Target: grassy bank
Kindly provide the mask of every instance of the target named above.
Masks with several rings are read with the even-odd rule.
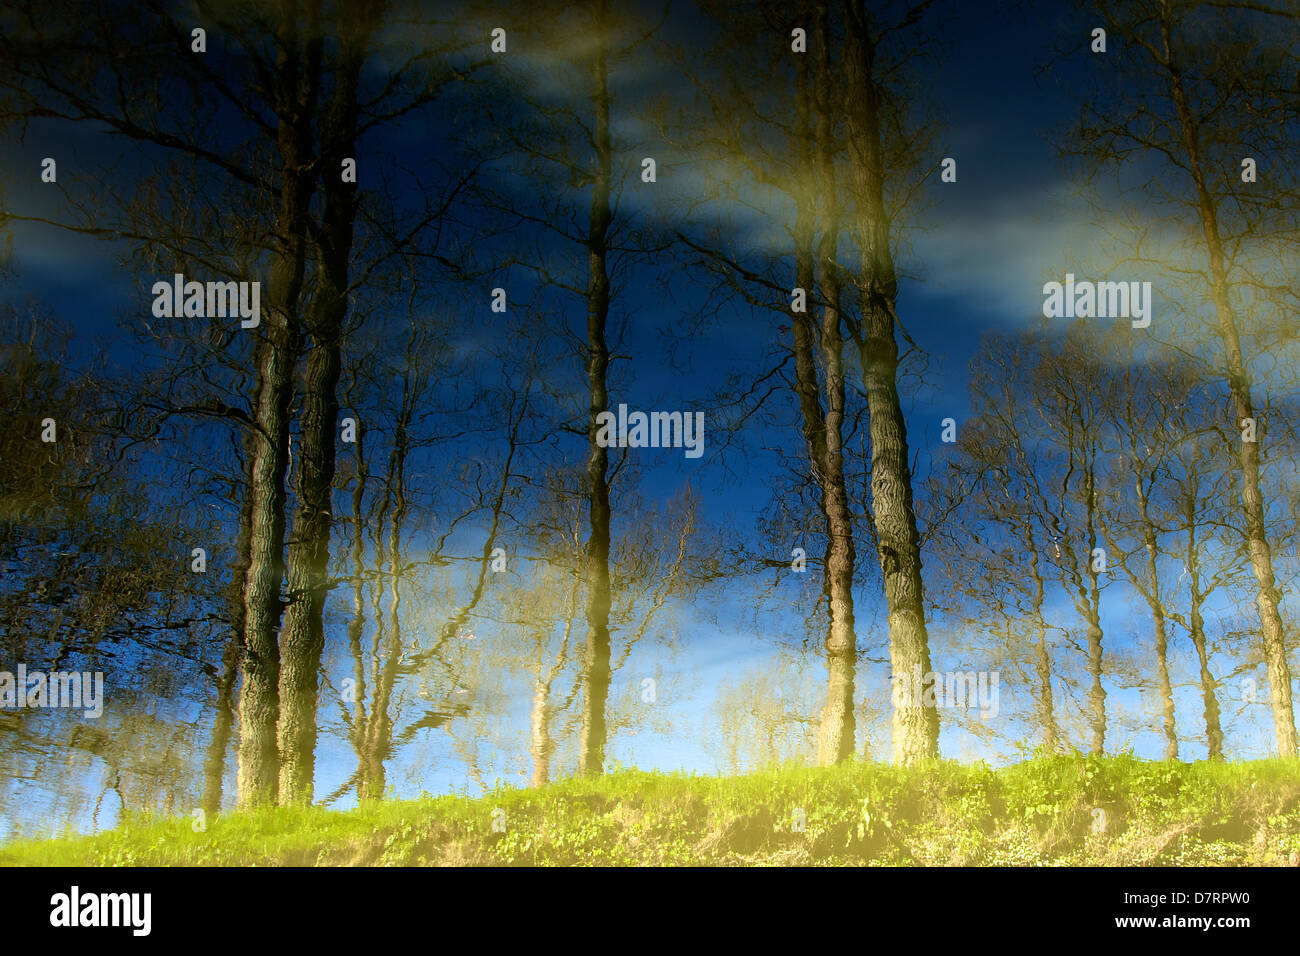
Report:
[[[139,820],[95,836],[11,844],[0,848],[2,865],[1266,865],[1300,865],[1300,765],[1285,761],[1167,764],[1122,757],[1090,758],[1063,756],[1031,760],[1002,769],[945,763],[912,770],[862,763],[826,769],[784,767],[731,779],[622,771],[597,780],[567,780],[537,791],[503,790],[478,799],[449,797],[368,805],[343,813],[310,808],[224,814],[196,833],[190,817],[158,821]]]

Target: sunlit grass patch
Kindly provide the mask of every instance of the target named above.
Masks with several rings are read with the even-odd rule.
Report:
[[[455,796],[365,804],[345,812],[317,808],[277,808],[221,814],[197,832],[188,818],[162,820],[135,816],[114,830],[93,836],[13,843],[0,850],[4,865],[186,866],[365,865],[649,865],[1300,865],[1300,765],[1278,760],[1231,764],[1150,762],[1127,756],[1096,758],[1077,755],[1044,756],[998,770],[948,761],[910,770],[859,761],[827,769],[786,764],[736,778],[621,771],[598,778],[570,778],[538,790],[500,788],[477,799]]]

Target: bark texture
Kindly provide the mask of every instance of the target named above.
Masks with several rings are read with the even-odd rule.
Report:
[[[607,82],[609,7],[607,0],[597,0],[593,27],[596,35],[593,74],[592,103],[595,115],[596,166],[590,206],[588,238],[589,274],[587,296],[587,372],[589,391],[588,457],[586,467],[586,489],[589,501],[590,531],[587,548],[588,601],[586,610],[587,628],[579,772],[587,776],[603,773],[607,738],[606,707],[611,676],[609,619],[611,607],[610,568],[611,515],[607,449],[599,446],[597,416],[609,407],[607,378],[609,361],[606,331],[611,291],[608,269],[608,235],[612,219],[610,101]]]
[[[257,390],[254,404],[255,432],[251,470],[250,552],[244,587],[243,681],[239,708],[240,728],[238,794],[240,808],[276,803],[279,780],[277,729],[279,717],[279,628],[283,604],[281,592],[284,577],[285,481],[288,458],[289,410],[300,326],[299,311],[308,251],[307,225],[314,180],[311,164],[312,129],[318,97],[321,51],[318,2],[307,5],[305,36],[299,23],[300,7],[294,0],[282,0],[276,34],[279,48],[275,100],[279,106],[278,146],[281,165],[274,248],[268,283],[268,308],[262,322],[264,334],[256,349]]]
[[[896,680],[932,672],[925,616],[920,545],[914,509],[906,427],[897,386],[898,350],[895,336],[897,287],[883,188],[884,177],[879,98],[874,76],[874,44],[860,4],[845,2],[846,116],[848,151],[858,218],[858,236],[862,252],[857,281],[862,313],[857,337],[870,421],[872,507],[889,617],[891,670]],[[898,765],[910,766],[938,757],[939,721],[937,707],[905,694],[893,713],[893,758]]]
[[[830,618],[826,648],[828,672],[827,694],[818,735],[818,764],[830,765],[851,757],[855,747],[854,691],[857,656],[852,586],[856,559],[852,520],[844,473],[843,435],[845,408],[845,391],[840,278],[837,257],[840,226],[834,166],[834,103],[830,57],[829,14],[825,4],[818,6],[815,28],[815,164],[821,214],[817,259],[820,267],[821,329],[820,344],[825,377],[826,408],[817,448],[823,511],[827,529],[824,580]]]
[[[323,618],[332,520],[331,497],[334,477],[338,407],[337,393],[344,319],[348,311],[349,273],[356,208],[356,184],[341,182],[341,160],[355,154],[360,74],[380,5],[346,0],[340,4],[338,28],[340,50],[335,83],[322,134],[321,166],[325,204],[322,224],[317,236],[318,281],[303,388],[299,481],[288,556],[289,599],[281,639],[279,747],[280,761],[279,800],[284,805],[312,802],[316,744],[317,676],[324,644]]]

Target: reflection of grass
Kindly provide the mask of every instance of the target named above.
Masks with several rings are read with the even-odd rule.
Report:
[[[1094,758],[1075,755],[1037,758],[999,770],[947,762],[912,771],[862,762],[829,769],[785,766],[742,777],[714,778],[621,771],[598,780],[569,779],[539,791],[503,790],[477,800],[455,797],[375,804],[342,813],[311,808],[223,814],[197,834],[188,819],[134,823],[94,837],[14,844],[0,849],[0,863],[11,865],[519,865],[838,864],[861,865],[1093,865],[1283,865],[1300,863],[1300,764],[1276,760],[1227,764],[1166,764],[1121,757]]]

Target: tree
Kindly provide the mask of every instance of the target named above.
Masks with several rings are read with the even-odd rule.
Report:
[[[832,136],[835,95],[830,88],[831,67],[825,13],[817,21],[814,64],[784,40],[811,25],[812,9],[805,3],[792,10],[777,4],[763,4],[739,21],[729,8],[705,8],[724,29],[710,57],[724,67],[701,71],[693,64],[684,64],[709,111],[690,121],[708,132],[687,134],[702,140],[709,162],[745,176],[744,186],[766,201],[753,204],[770,210],[790,244],[779,250],[746,246],[730,251],[731,221],[704,236],[684,237],[687,244],[703,257],[699,263],[755,306],[767,306],[774,292],[783,300],[781,311],[790,324],[788,352],[795,368],[791,387],[805,449],[806,471],[816,492],[815,519],[825,540],[821,592],[828,614],[824,644],[828,682],[818,738],[818,761],[830,765],[853,755],[855,739],[854,686],[857,657],[853,587],[856,564],[854,531],[845,478],[844,452],[846,397],[839,270],[831,266],[839,252],[840,228]],[[745,78],[753,72],[774,71],[790,74],[794,95],[759,93]],[[793,288],[788,290],[777,275],[793,257]],[[718,182],[721,196],[738,189],[733,176]],[[737,60],[754,60],[750,69],[734,70]]]
[[[206,416],[221,419],[244,433],[248,506],[240,511],[242,606],[234,616],[243,646],[227,658],[240,666],[240,805],[276,802],[311,800],[317,674],[323,638],[340,347],[355,300],[383,289],[384,273],[419,262],[421,278],[456,265],[440,246],[448,212],[477,165],[440,147],[431,168],[461,167],[451,175],[386,182],[401,198],[386,206],[384,197],[358,198],[356,154],[362,148],[376,177],[385,175],[381,133],[389,124],[439,103],[483,62],[465,57],[457,40],[428,44],[437,22],[397,4],[290,2],[266,16],[234,3],[202,8],[213,50],[191,38],[191,25],[179,12],[151,3],[121,39],[140,55],[129,62],[88,34],[124,18],[115,0],[87,0],[69,15],[70,30],[28,10],[13,9],[2,51],[6,66],[4,119],[12,124],[100,124],[135,149],[127,163],[91,173],[100,186],[91,199],[71,198],[65,219],[24,218],[132,244],[139,268],[175,270],[181,260],[219,272],[266,276],[265,314],[242,336],[209,322],[209,346],[196,348],[198,334],[170,334],[184,354],[213,359],[177,365],[149,403],[162,416]],[[308,349],[302,396],[297,487],[286,487],[298,362],[303,345]],[[213,235],[208,208],[194,196],[205,197],[234,221],[232,229]],[[171,176],[158,183],[135,169],[169,157]],[[210,749],[215,762],[227,724],[219,717]],[[124,168],[137,195],[123,195],[116,180]],[[399,18],[409,27],[399,36],[380,27]],[[286,507],[295,512],[286,560]],[[242,409],[251,367],[253,393],[248,411]],[[198,401],[175,401],[182,390],[197,392]]]
[[[119,797],[119,810],[187,806],[181,795],[198,788],[199,769],[183,758],[200,743],[200,721],[170,717],[164,703],[175,696],[201,700],[214,672],[209,662],[223,641],[225,616],[211,604],[208,581],[222,578],[215,566],[210,575],[193,573],[190,549],[208,530],[192,513],[175,506],[185,470],[151,455],[125,428],[117,399],[123,390],[98,343],[77,338],[68,327],[37,306],[23,313],[7,305],[0,309],[0,358],[7,372],[0,381],[0,407],[10,424],[0,442],[0,563],[7,585],[0,599],[0,643],[7,661],[25,663],[30,672],[74,672],[86,708],[95,695],[99,712],[17,709],[7,702],[0,725],[6,802],[13,833],[29,824],[20,808],[34,803],[48,813],[38,831],[57,830],[60,808],[77,824],[78,809],[95,821],[109,792]],[[62,808],[32,797],[31,785],[56,788]]]
[[[987,631],[1002,642],[1002,654],[1020,669],[1033,700],[1033,722],[1041,747],[1052,753],[1064,742],[1059,720],[1055,650],[1052,633],[1059,629],[1049,621],[1049,564],[1042,548],[1046,540],[1034,505],[1038,473],[1026,470],[1024,458],[1014,451],[1021,446],[1018,418],[996,400],[964,426],[952,460],[932,476],[928,497],[937,515],[946,515],[949,520],[935,521],[930,540],[941,570],[940,586],[930,592],[945,616],[955,618],[965,628]],[[997,360],[985,358],[972,364],[973,375],[990,374],[999,378],[1009,370]],[[1005,346],[989,345],[986,356]]]
[[[339,47],[332,97],[323,118],[317,163],[330,173],[321,176],[324,205],[321,226],[313,231],[319,280],[307,330],[313,342],[307,354],[300,431],[299,479],[288,554],[287,603],[280,642],[278,749],[280,761],[279,796],[281,804],[312,802],[316,737],[317,675],[324,643],[323,615],[328,571],[338,405],[336,390],[340,372],[341,348],[351,286],[349,278],[357,203],[354,186],[340,171],[356,153],[359,120],[361,72],[383,13],[383,4],[341,0],[336,31]],[[396,583],[394,579],[393,628],[396,624]],[[395,519],[394,535],[401,530]]]
[[[517,223],[517,240],[524,251],[510,257],[508,265],[537,278],[529,313],[554,324],[555,340],[542,346],[549,355],[557,348],[583,368],[583,408],[561,422],[560,430],[585,437],[583,495],[587,503],[588,525],[584,584],[586,631],[583,653],[581,773],[595,775],[603,771],[608,730],[606,714],[611,676],[611,552],[616,546],[613,474],[622,465],[612,463],[603,420],[610,412],[611,392],[618,386],[612,367],[624,325],[616,315],[630,269],[662,246],[622,200],[625,184],[641,171],[645,184],[656,181],[632,152],[633,143],[614,129],[626,116],[616,102],[621,67],[656,29],[634,14],[616,15],[608,0],[595,1],[520,15],[542,58],[512,60],[502,72],[510,97],[492,112],[493,126],[503,131],[512,146],[511,171],[525,174],[531,184],[549,184],[526,196],[508,187],[499,188],[496,205]],[[580,329],[565,319],[576,297],[586,318]],[[573,402],[567,393],[561,399],[567,413]]]
[[[1244,429],[1262,416],[1257,397],[1260,356],[1269,351],[1267,313],[1294,299],[1294,288],[1267,263],[1272,251],[1295,238],[1295,226],[1279,197],[1296,195],[1294,172],[1281,158],[1294,153],[1294,96],[1287,64],[1294,55],[1294,38],[1275,29],[1294,14],[1264,5],[1240,3],[1177,3],[1172,0],[1148,0],[1118,6],[1105,2],[1089,5],[1112,35],[1125,38],[1108,64],[1125,79],[1086,103],[1074,150],[1098,167],[1137,157],[1155,162],[1155,173],[1145,190],[1153,210],[1166,210],[1186,244],[1175,260],[1157,261],[1208,301],[1208,310],[1187,310],[1198,340],[1217,340],[1220,357],[1197,353],[1229,385],[1234,427]],[[1237,442],[1235,453],[1250,560],[1256,578],[1261,647],[1267,666],[1278,754],[1292,759],[1298,755],[1285,630],[1267,528],[1268,508],[1260,478],[1261,440]],[[1255,162],[1278,157],[1269,174],[1257,183],[1243,172],[1243,155]],[[1236,303],[1245,287],[1258,292],[1255,308],[1244,313]]]
[[[1003,468],[985,476],[1000,505],[991,516],[1018,536],[1023,534],[1031,582],[1050,569],[1070,598],[1085,628],[1089,745],[1092,752],[1104,752],[1107,724],[1100,593],[1110,565],[1105,550],[1099,547],[1101,531],[1099,483],[1102,477],[1103,409],[1106,394],[1102,369],[1078,326],[1058,339],[1040,330],[1017,337],[987,339],[972,369],[971,391],[978,418],[967,426],[967,443],[1001,451],[1009,480],[1005,490],[997,487]],[[1036,644],[1037,700],[1045,741],[1053,739],[1057,718],[1051,692],[1051,664],[1042,588],[1033,583],[1029,613]],[[981,466],[966,465],[968,475]]]
[[[1102,490],[1103,505],[1097,516],[1112,557],[1112,567],[1118,565],[1147,604],[1151,614],[1155,648],[1157,685],[1161,711],[1161,730],[1165,740],[1164,760],[1176,760],[1179,752],[1169,658],[1169,625],[1171,617],[1167,590],[1161,577],[1162,531],[1155,510],[1159,505],[1172,448],[1180,439],[1171,410],[1177,408],[1186,379],[1166,368],[1144,361],[1144,356],[1132,354],[1132,336],[1122,328],[1118,334],[1124,338],[1110,357],[1119,367],[1106,379],[1107,408],[1113,453],[1118,460],[1108,488]],[[1140,568],[1132,566],[1133,550],[1139,550],[1143,556]],[[1134,542],[1131,549],[1121,538],[1121,531]],[[1132,509],[1124,507],[1131,492]]]
[[[870,420],[873,519],[889,617],[891,667],[895,676],[931,672],[918,535],[905,422],[898,390],[897,304],[898,289],[890,232],[891,218],[885,205],[886,154],[882,138],[882,96],[875,70],[883,35],[900,24],[881,25],[869,23],[864,6],[853,0],[844,3],[846,136],[860,261],[853,274],[860,305],[860,320],[849,325],[858,348]],[[938,710],[922,701],[894,708],[894,762],[907,767],[938,756]],[[927,4],[908,9],[902,24],[914,22]]]

